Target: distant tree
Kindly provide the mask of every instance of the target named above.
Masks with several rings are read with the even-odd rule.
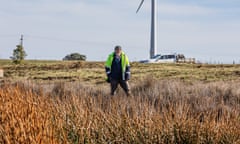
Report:
[[[86,61],[86,56],[84,55],[82,55],[78,53],[73,53],[68,55],[67,55],[62,59],[65,60],[70,60],[68,61],[73,60],[77,60]]]
[[[22,45],[18,45],[16,46],[17,48],[13,50],[13,56],[9,57],[13,60],[13,63],[18,64],[22,63],[22,62],[25,58],[27,55]]]

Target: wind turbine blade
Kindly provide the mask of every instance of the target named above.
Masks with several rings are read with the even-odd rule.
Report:
[[[144,2],[144,0],[142,0],[136,12],[137,14],[138,12],[142,6]]]

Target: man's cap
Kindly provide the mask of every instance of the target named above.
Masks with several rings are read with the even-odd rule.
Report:
[[[121,50],[123,48],[121,46],[117,45],[116,47],[115,45],[115,50]]]

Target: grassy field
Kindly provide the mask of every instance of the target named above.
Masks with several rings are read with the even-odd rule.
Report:
[[[93,83],[97,84],[99,83],[103,83],[105,79],[104,64],[103,62],[81,62],[45,61],[27,61],[21,65],[15,65],[8,61],[0,61],[1,66],[5,71],[5,78],[17,81],[20,80],[48,81],[62,81],[60,80],[69,81],[81,81]],[[136,81],[147,76],[153,77],[157,79],[178,79],[191,82],[194,81],[203,81],[207,82],[214,81],[221,81],[238,80],[240,76],[240,65],[218,65],[196,64],[146,64],[132,63],[132,80]]]
[[[73,62],[51,61],[28,61],[21,65],[15,65],[10,63],[10,61],[0,61],[1,66],[5,72],[5,76],[0,83],[0,143],[102,143],[140,143],[201,144],[205,143],[240,144],[240,65],[221,65],[187,64],[146,64],[132,63],[132,78],[130,82],[131,85],[132,97],[125,96],[123,91],[119,89],[118,94],[114,97],[109,97],[109,85],[105,82],[104,63],[100,62]]]

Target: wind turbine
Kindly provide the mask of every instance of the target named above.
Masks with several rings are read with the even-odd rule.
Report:
[[[150,42],[151,40],[150,45],[150,58],[154,58],[155,54],[156,56],[157,50],[157,5],[156,0],[150,0],[152,1],[151,4],[151,35]],[[144,2],[144,0],[142,0],[136,12],[137,14],[138,12],[141,8]]]

